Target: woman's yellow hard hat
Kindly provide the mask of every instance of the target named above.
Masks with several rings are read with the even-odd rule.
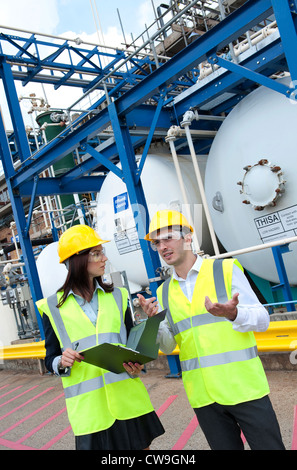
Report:
[[[84,250],[100,245],[109,241],[110,240],[102,240],[98,234],[96,233],[94,229],[86,225],[75,225],[66,230],[62,235],[59,240],[58,244],[58,248],[59,262],[61,263],[73,255],[78,253]]]
[[[193,228],[189,223],[182,213],[174,210],[160,210],[155,213],[151,221],[149,228],[149,232],[144,238],[149,241],[153,240],[153,236],[156,236],[157,231],[163,228],[174,226],[181,226],[189,228],[191,232],[193,232]]]

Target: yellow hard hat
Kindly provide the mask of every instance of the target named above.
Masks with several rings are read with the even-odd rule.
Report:
[[[59,262],[61,263],[73,255],[78,253],[84,250],[100,245],[109,241],[110,240],[102,240],[98,234],[96,233],[94,229],[86,225],[75,225],[66,230],[62,235],[59,240],[58,244],[58,248]]]
[[[153,240],[153,235],[156,235],[157,230],[168,227],[173,226],[181,226],[189,228],[192,233],[193,231],[193,227],[189,223],[182,213],[174,210],[161,210],[156,212],[151,221],[149,228],[149,232],[144,238],[149,241]]]

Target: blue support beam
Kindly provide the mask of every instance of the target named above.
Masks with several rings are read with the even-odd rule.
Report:
[[[36,153],[27,168],[22,168],[12,180],[12,186],[17,187],[29,179],[33,179],[36,174],[39,174],[54,163],[65,156],[79,146],[80,143],[86,139],[90,139],[106,127],[109,123],[109,117],[107,109],[105,109],[98,115],[77,127],[76,132],[69,132],[69,129],[63,132],[57,137],[53,139]]]
[[[258,78],[259,73],[265,78],[265,73],[271,75],[271,69],[279,67],[281,69],[286,67],[284,61],[285,57],[282,43],[280,37],[268,46],[262,49],[240,63],[238,67],[242,67],[242,69],[237,69],[237,74],[227,69],[228,64],[226,64],[226,71],[212,80],[207,80],[206,84],[199,83],[184,93],[177,97],[174,101],[174,106],[177,116],[182,116],[186,111],[195,106],[199,108],[209,102],[213,101],[226,91],[234,94],[234,98],[231,99],[232,102],[229,106],[228,103],[220,105],[219,109],[214,110],[216,114],[228,110],[238,102],[244,95],[244,88],[240,89],[247,80],[252,88],[256,84],[245,78],[244,74],[244,70],[255,72],[256,76],[251,74],[249,78]],[[242,72],[239,75],[239,70]],[[288,98],[291,95],[287,94]],[[281,91],[285,91],[283,88]]]
[[[272,247],[272,250],[277,270],[280,282],[280,284],[272,287],[272,290],[281,289],[283,293],[284,299],[287,304],[287,311],[295,311],[295,306],[293,302],[293,298],[289,282],[287,275],[283,258],[282,254],[290,251],[288,245],[283,245],[279,246]]]
[[[263,86],[267,87],[284,95],[288,97],[292,94],[292,89],[283,84],[282,84],[277,81],[267,77],[262,74],[249,69],[243,66],[215,55],[216,56],[209,56],[208,61],[212,64],[217,64],[222,67],[236,74],[241,75],[246,79],[250,80]]]
[[[2,117],[1,113],[0,112],[0,157],[3,167],[6,179],[8,179],[12,177],[15,173],[15,171],[13,165],[12,157],[10,151],[7,137]]]
[[[4,60],[0,61],[0,75],[2,79],[5,92],[12,122],[19,154],[20,160],[27,163],[27,159],[29,158],[31,154],[25,129],[24,123],[21,112],[14,82],[10,64],[9,64]]]
[[[43,297],[34,255],[32,245],[28,234],[26,230],[26,219],[23,204],[21,198],[13,192],[9,181],[7,181],[7,188],[9,193],[14,216],[22,252],[28,281],[32,296],[33,303],[35,308],[36,316],[40,332],[41,339],[44,339],[44,334],[42,320],[36,307],[35,302]]]
[[[111,103],[108,108],[118,150],[121,164],[124,176],[124,181],[127,187],[130,202],[137,230],[149,281],[156,277],[156,271],[160,264],[159,256],[152,250],[150,246],[144,238],[145,234],[148,233],[149,221],[149,215],[145,197],[140,179],[136,180],[137,166],[135,156],[128,129],[124,119],[119,119],[115,103]],[[154,296],[159,283],[153,280],[149,285]]]
[[[80,147],[88,153],[96,160],[110,171],[111,171],[115,174],[120,178],[123,178],[123,172],[122,170],[107,159],[99,152],[92,147],[92,146],[88,144],[84,144]]]
[[[136,184],[137,184],[140,178],[149,149],[156,129],[157,124],[160,114],[164,101],[165,97],[165,93],[161,95],[158,104],[156,108],[154,116],[150,127],[149,134],[147,138],[141,159],[138,168],[136,172]]]
[[[11,186],[9,175],[5,178],[10,199],[18,233],[24,261],[26,273],[28,278],[28,282],[30,287],[40,333],[42,339],[44,339],[44,334],[42,322],[40,315],[35,305],[35,301],[42,298],[42,292],[32,247],[27,228],[27,223],[22,202],[20,195],[16,194]],[[8,175],[12,173],[11,162],[8,145],[2,118],[0,115],[0,157],[2,161],[5,174]]]
[[[30,199],[30,203],[29,212],[27,218],[26,225],[23,232],[25,237],[26,237],[29,235],[29,231],[31,223],[32,216],[35,203],[35,202],[37,187],[39,179],[37,175],[34,178],[32,193]]]
[[[89,140],[102,130],[109,125],[110,121],[109,115],[106,108],[88,121],[80,125],[81,120],[78,121],[77,128],[71,132],[67,129],[54,139],[34,154],[34,158],[28,163],[26,168],[22,168],[17,172],[12,180],[12,186],[16,188],[26,183],[36,175],[39,174],[56,161],[74,150],[82,143]],[[69,182],[70,179],[80,177],[86,173],[96,169],[99,161],[93,158],[87,160],[73,169],[62,178],[61,182]],[[118,155],[118,152],[113,139],[109,146],[103,143],[100,152],[107,158]],[[169,127],[170,123],[168,112],[164,111],[159,118],[160,125]],[[132,140],[133,146],[140,145],[146,140],[141,136],[132,136]],[[132,114],[130,119],[127,115],[127,121],[130,126],[134,125],[136,115]],[[149,107],[146,114],[146,118],[150,120],[153,115],[153,107]]]
[[[38,185],[36,191],[36,197],[43,196],[53,195],[82,194],[93,192],[97,193],[100,189],[104,181],[105,177],[103,176],[83,176],[78,179],[63,183],[63,178],[56,177],[52,178],[39,178]],[[26,182],[18,188],[19,193],[21,197],[31,197],[33,191],[34,181],[31,180]]]
[[[91,49],[86,45],[71,45],[76,41],[65,40],[62,45],[58,39],[52,42],[39,39],[33,34],[30,38],[7,34],[0,32],[0,55],[4,56],[11,64],[17,64],[17,70],[14,67],[12,71],[15,80],[22,80],[24,87],[28,82],[53,83],[57,89],[62,85],[82,87],[87,90],[99,81],[97,88],[103,90],[105,85],[102,80],[107,74],[112,73],[112,81],[106,84],[112,88],[122,82],[131,77],[133,85],[136,77],[129,70],[129,73],[121,71],[119,65],[123,60],[129,59],[130,53],[125,51],[116,50],[115,52],[101,52],[97,46]],[[145,63],[151,64],[150,58],[144,59],[133,59],[132,66],[133,71],[136,61],[140,66]],[[2,50],[1,43],[9,43],[11,54],[1,54]],[[102,57],[108,58],[106,67],[102,67]],[[68,54],[69,61],[65,62],[65,53]],[[51,74],[43,73],[43,71],[51,69]],[[44,55],[45,50],[50,52],[45,58]],[[142,78],[142,75],[138,74],[138,80]],[[61,79],[61,73],[64,74]]]
[[[292,82],[295,82],[295,88],[297,88],[297,63],[296,59],[297,41],[297,32],[296,17],[297,13],[296,2],[295,0],[271,0],[275,17],[280,33],[285,54],[292,80]]]
[[[114,160],[118,161],[118,152],[113,136],[109,140],[102,144],[96,149],[94,149],[95,152],[94,157],[88,158],[84,161],[77,165],[62,176],[61,175],[60,184],[62,191],[64,187],[71,185],[73,180],[76,180],[79,186],[79,181],[83,175],[90,173],[93,171],[98,170],[100,162],[103,168],[116,169],[115,165],[109,160]],[[133,147],[141,145],[144,141],[144,137],[131,137]]]
[[[73,67],[73,69],[67,72],[54,87],[54,89],[57,89],[67,82],[67,81],[75,72],[75,67]],[[79,67],[81,67],[96,54],[97,50],[97,48],[96,48],[91,51],[84,57],[82,59],[78,64]],[[99,70],[99,75],[101,72],[101,70]]]

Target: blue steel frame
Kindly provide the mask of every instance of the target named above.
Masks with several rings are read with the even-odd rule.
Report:
[[[14,79],[21,80],[24,86],[30,82],[53,83],[55,89],[66,85],[80,87],[86,92],[97,84],[100,89],[104,89],[103,83],[97,83],[111,73],[116,84],[122,82],[125,77],[124,86],[129,82],[129,76],[134,74],[137,70],[139,79],[148,74],[143,68],[144,64],[150,68],[155,64],[147,57],[141,59],[133,58],[130,63],[131,68],[129,73],[125,73],[115,70],[120,63],[127,58],[128,54],[121,50],[117,50],[113,53],[103,52],[96,46],[91,49],[85,46],[73,45],[71,41],[65,40],[61,44],[57,39],[54,41],[46,41],[35,36],[34,34],[29,37],[6,34],[2,32],[0,38],[2,46],[1,51],[2,55],[10,62],[18,65],[17,70],[13,69]],[[102,64],[104,58],[110,59],[105,68]],[[108,79],[105,84],[108,88],[112,86]],[[44,73],[47,69],[51,69],[51,75]],[[66,64],[65,57],[65,53],[69,60]],[[11,53],[5,53],[6,48]],[[45,57],[45,51],[50,52]]]
[[[293,303],[293,298],[289,282],[287,275],[283,258],[283,253],[291,252],[288,245],[278,246],[272,247],[272,250],[277,270],[280,282],[280,284],[273,286],[271,290],[281,289],[283,293],[284,300],[287,306],[287,311],[295,311],[295,306]]]
[[[31,291],[32,297],[34,303],[42,297],[42,292],[40,284],[36,265],[32,247],[28,232],[26,229],[27,223],[21,197],[13,191],[11,187],[10,178],[6,176],[7,187],[9,193],[18,233],[26,270]],[[5,130],[2,119],[0,119],[0,154],[5,174],[6,175],[12,174],[13,170],[10,153]],[[42,339],[44,339],[43,327],[41,318],[39,314],[37,314],[37,320]]]
[[[42,44],[33,37],[27,39],[22,46],[13,37],[0,34],[0,74],[5,88],[21,163],[20,169],[14,169],[3,124],[0,119],[0,153],[20,239],[33,300],[38,300],[42,296],[28,231],[33,201],[27,221],[22,204],[22,197],[29,195],[33,200],[38,195],[91,192],[99,190],[103,179],[87,175],[94,169],[103,168],[114,172],[125,181],[131,203],[135,209],[134,214],[149,279],[154,278],[156,269],[160,263],[156,255],[142,238],[148,227],[148,213],[140,177],[154,130],[167,128],[178,123],[183,113],[190,108],[207,103],[217,95],[232,88],[238,100],[252,89],[256,83],[261,83],[290,97],[294,94],[297,75],[297,66],[295,58],[297,48],[296,25],[296,0],[248,0],[244,5],[160,67],[148,75],[142,67],[146,61],[132,63],[139,74],[133,74],[133,68],[127,74],[115,72],[116,86],[112,90],[107,82],[109,94],[114,100],[109,106],[96,114],[86,122],[82,122],[83,116],[71,127],[31,156],[13,79],[22,79],[26,83],[30,81],[42,81],[53,84],[56,88],[63,85],[91,88],[109,73],[112,67],[123,58],[122,53],[115,54],[114,59],[108,70],[94,64],[93,57],[98,51],[73,50],[66,42],[45,59],[41,59],[37,49]],[[256,65],[260,51],[241,65],[231,63],[219,57],[217,53],[248,30],[274,14],[278,23],[281,39],[267,47],[265,65]],[[41,172],[76,148],[82,148],[91,155],[87,160],[59,178],[38,178]],[[217,81],[210,82],[205,88],[199,89],[185,76],[204,60],[217,61],[227,72]],[[81,61],[76,65],[63,63],[64,75],[58,79],[53,73],[43,78],[40,73],[45,66],[58,68],[58,59],[64,50],[80,55]],[[293,87],[282,87],[267,76],[280,69],[290,70]],[[115,138],[101,144],[95,150],[90,144],[90,140],[111,124],[113,128]],[[1,40],[6,40],[19,49],[14,56],[5,54],[1,46]],[[74,80],[73,75],[91,70],[95,77],[92,81]],[[182,94],[175,100],[172,91],[182,84],[194,89],[186,94]],[[135,162],[134,148],[144,144],[144,153],[138,168]],[[137,137],[132,135],[130,127],[144,126],[149,132]],[[9,61],[20,64],[19,72],[15,77]],[[230,110],[236,99],[225,104],[225,111]],[[155,100],[157,107],[145,104],[149,98]],[[38,57],[28,52],[33,43]],[[115,165],[120,160],[123,169],[119,171]],[[158,283],[153,282],[151,287],[154,294]],[[218,112],[223,111],[222,105],[211,111]],[[126,83],[134,84],[132,88],[126,91]],[[22,67],[29,67],[25,73]]]

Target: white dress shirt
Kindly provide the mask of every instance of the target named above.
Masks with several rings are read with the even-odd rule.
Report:
[[[239,303],[237,306],[237,316],[235,320],[231,321],[233,329],[240,332],[255,331],[264,331],[268,328],[270,319],[268,312],[265,307],[261,304],[241,269],[235,264],[233,270],[231,296],[239,292]],[[177,280],[184,294],[191,303],[197,277],[203,261],[198,255],[196,261],[187,275],[186,279],[179,277],[173,267],[173,278]],[[166,354],[170,354],[176,346],[176,342],[173,336],[172,331],[167,319],[160,324],[157,340],[160,344],[160,349]]]

